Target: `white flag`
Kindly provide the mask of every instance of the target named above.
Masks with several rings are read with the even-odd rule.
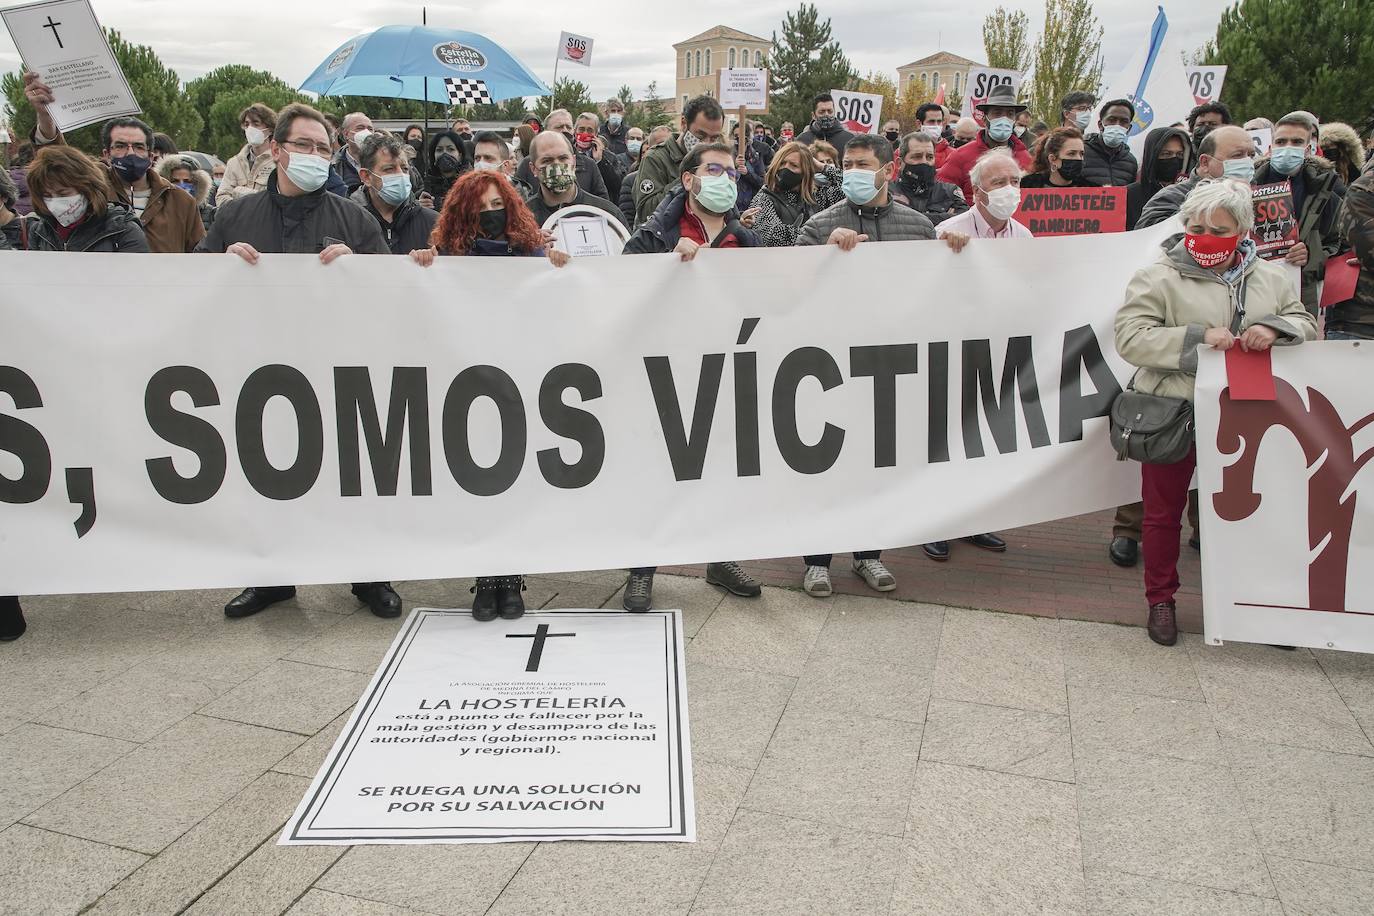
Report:
[[[1137,110],[1128,142],[1138,159],[1142,154],[1145,135],[1152,128],[1168,126],[1185,120],[1196,103],[1184,70],[1183,59],[1162,7],[1160,7],[1147,41],[1118,77],[1110,84],[1111,90],[1103,95],[1104,100],[1126,98],[1132,100]]]
[[[593,44],[593,39],[566,32],[561,33],[558,58],[585,66],[590,66]]]

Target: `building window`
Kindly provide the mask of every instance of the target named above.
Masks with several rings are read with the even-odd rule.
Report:
[[[960,89],[960,80],[961,74],[956,72],[953,78],[954,93],[959,95]]]
[[[940,83],[940,73],[937,71],[932,71],[932,88],[934,91],[938,91]]]
[[[733,69],[736,65],[736,51],[734,48],[730,48],[728,52],[728,67]]]
[[[924,72],[919,75],[919,81],[920,87],[923,92],[927,89],[927,76]]]
[[[703,74],[702,67],[702,53],[700,49],[695,52],[695,75],[699,77]]]
[[[711,55],[711,50],[709,47],[705,52],[705,72],[708,76],[712,72]]]
[[[687,105],[688,105],[689,99],[688,95],[683,95],[682,100],[682,104],[684,112]]]
[[[762,65],[762,57],[761,50],[757,49],[754,52],[754,58],[753,62],[755,68],[760,68]]]

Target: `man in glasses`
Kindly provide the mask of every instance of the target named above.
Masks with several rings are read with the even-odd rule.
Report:
[[[735,209],[738,176],[734,150],[725,143],[697,143],[681,160],[679,170],[673,177],[673,190],[625,246],[624,254],[676,252],[684,262],[693,260],[701,248],[737,248],[756,247],[758,243],[754,233],[743,226]],[[758,597],[761,593],[760,584],[734,561],[707,564],[706,581],[742,597]],[[647,612],[652,604],[652,588],[656,567],[631,569],[622,604],[629,612]]]
[[[151,253],[184,253],[193,251],[206,233],[194,197],[176,187],[152,169],[154,136],[151,127],[135,117],[120,117],[106,122],[101,128],[102,160],[108,169],[110,182],[121,202],[132,209],[142,225]],[[35,72],[25,72],[24,77],[25,95],[37,114],[33,138],[35,145],[65,144],[65,139],[54,123],[46,107],[53,102],[52,92]]]
[[[302,104],[290,104],[278,113],[269,152],[276,165],[265,192],[230,201],[219,208],[210,232],[196,249],[201,252],[232,253],[253,266],[262,253],[314,254],[326,265],[349,253],[390,254],[377,220],[365,208],[325,190],[332,151],[328,124],[318,110]],[[225,617],[238,618],[253,615],[276,603],[294,597],[296,590],[291,584],[248,588],[225,605]],[[389,582],[354,583],[351,590],[377,617],[398,617],[401,612],[401,601]]]
[[[703,95],[689,100],[681,116],[681,134],[669,139],[643,157],[633,192],[635,204],[635,226],[639,227],[647,222],[667,196],[675,189],[684,158],[699,143],[719,143],[725,134],[725,113],[716,99]]]

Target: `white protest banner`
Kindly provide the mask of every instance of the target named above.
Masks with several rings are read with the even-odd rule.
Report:
[[[1272,129],[1268,128],[1256,128],[1248,131],[1254,145],[1256,157],[1267,156],[1270,150],[1272,139]]]
[[[760,68],[726,68],[719,71],[718,99],[723,109],[730,113],[741,109],[763,113],[768,111],[769,92],[768,70]]]
[[[280,845],[316,845],[515,842],[560,840],[695,841],[694,804],[681,614],[674,610],[636,614],[591,610],[533,612],[518,620],[475,621],[468,611],[417,609],[410,614],[279,840]]]
[[[975,116],[974,106],[985,102],[993,90],[1000,86],[1010,86],[1014,94],[1019,93],[1023,72],[1019,70],[975,67],[969,69],[966,86],[967,90],[964,98],[960,116],[969,117]]]
[[[40,75],[53,94],[54,102],[47,107],[59,130],[68,131],[118,116],[137,114],[141,110],[97,20],[88,0],[50,0],[43,2],[0,10],[0,14],[26,66]]]
[[[1196,401],[1199,500],[1202,516],[1204,619],[1206,642],[1235,641],[1374,652],[1374,514],[1360,485],[1374,479],[1364,470],[1374,457],[1374,389],[1351,380],[1367,379],[1374,366],[1374,353],[1357,342],[1322,341],[1271,350],[1275,400],[1232,399],[1223,354],[1205,350],[1200,354]]]
[[[566,32],[562,32],[560,36],[560,43],[557,60],[564,60],[590,67],[593,46],[593,39]]]
[[[538,258],[440,258],[427,270],[399,257],[349,255],[326,266],[310,255],[265,255],[253,267],[231,256],[8,253],[0,284],[0,594],[95,592],[537,573],[812,554],[864,543],[880,550],[1099,511],[1139,496],[1139,467],[1114,460],[1106,429],[1108,405],[1131,372],[1113,349],[1113,318],[1132,273],[1157,259],[1159,242],[1178,228],[1164,224],[1129,233],[971,243],[958,255],[939,242],[868,242],[855,248],[704,249],[688,264],[674,254],[574,260],[561,270]],[[855,297],[853,289],[917,275],[960,292],[960,309],[939,296]],[[139,289],[113,309],[100,289]],[[1016,275],[1020,297],[1006,297],[1005,277]]]
[[[1186,66],[1185,71],[1195,102],[1199,105],[1219,99],[1227,70],[1227,65],[1217,66]]]
[[[836,115],[844,129],[854,134],[877,134],[879,126],[883,102],[883,95],[839,90],[831,90],[836,109]]]

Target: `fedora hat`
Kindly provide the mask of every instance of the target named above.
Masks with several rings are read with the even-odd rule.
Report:
[[[980,111],[984,111],[988,107],[1007,107],[1022,111],[1027,110],[1028,106],[1017,101],[1015,93],[1010,86],[1002,84],[995,87],[985,101],[974,107]]]

